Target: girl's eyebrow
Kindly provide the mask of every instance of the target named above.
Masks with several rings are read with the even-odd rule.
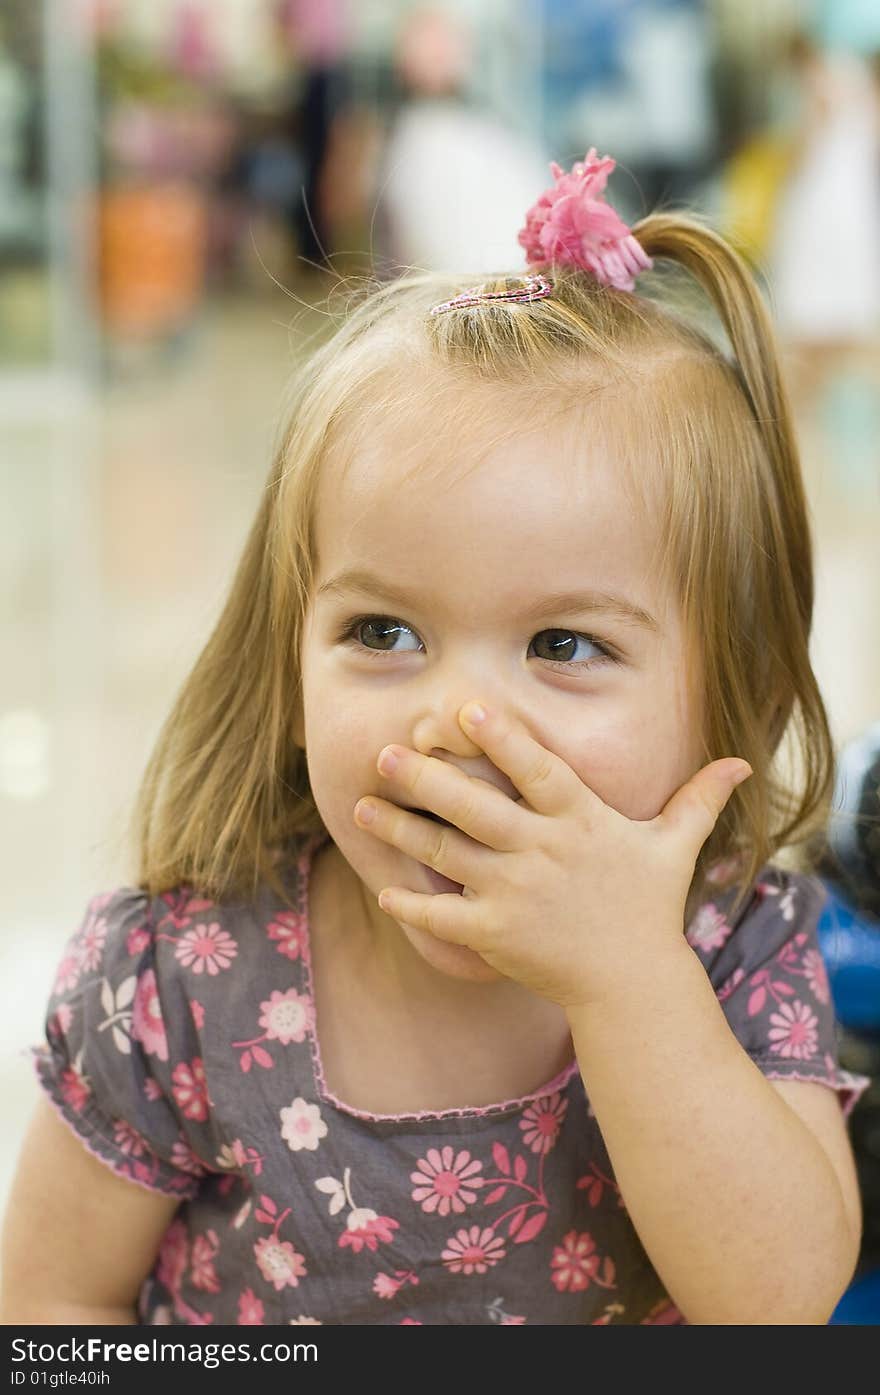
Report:
[[[536,621],[553,614],[580,614],[601,612],[619,620],[635,624],[656,634],[662,633],[660,625],[647,611],[622,596],[604,591],[590,590],[583,592],[562,592],[551,594],[523,611],[523,618]],[[365,570],[350,569],[341,572],[323,584],[318,590],[316,599],[325,596],[334,597],[347,594],[356,594],[388,601],[406,608],[415,604],[412,596]]]

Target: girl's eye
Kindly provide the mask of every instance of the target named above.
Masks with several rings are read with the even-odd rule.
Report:
[[[594,656],[583,656],[583,648],[577,664],[596,663],[595,653],[601,656],[598,662],[610,659],[611,655],[609,650],[591,637],[563,629],[550,629],[541,631],[533,640],[532,645],[540,658],[559,663],[566,667],[573,666],[569,661],[573,659],[580,646],[594,650]]]
[[[604,663],[617,661],[610,648],[589,636],[565,629],[547,629],[539,632],[530,643],[530,653],[533,649],[536,656],[562,670],[578,667],[596,667]],[[383,616],[356,617],[346,624],[338,637],[338,642],[346,642],[376,658],[389,653],[416,652],[423,647],[411,627],[393,617]],[[415,644],[401,648],[396,645],[397,638],[407,634],[413,637]]]
[[[340,638],[344,640],[351,640],[365,648],[371,653],[401,652],[393,647],[395,639],[404,632],[415,635],[411,629],[395,618],[382,616],[370,616],[356,619],[346,626]],[[377,641],[373,647],[372,640]]]

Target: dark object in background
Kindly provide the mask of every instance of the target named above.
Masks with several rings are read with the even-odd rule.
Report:
[[[817,869],[830,895],[818,927],[820,944],[828,971],[836,1014],[840,1023],[839,1055],[842,1068],[871,1076],[873,1081],[848,1118],[864,1209],[863,1236],[855,1287],[842,1301],[840,1322],[880,1324],[880,721],[844,749],[839,760],[833,812]]]
[[[834,809],[828,832],[829,852],[833,860],[828,871],[847,899],[880,923],[880,722],[876,722],[860,737],[845,748],[839,760]],[[880,998],[876,1012],[880,1020]]]
[[[302,187],[292,210],[292,224],[300,256],[321,267],[334,251],[324,208],[322,179],[332,126],[337,115],[344,107],[349,95],[349,86],[345,69],[338,65],[313,67],[306,71],[300,105],[293,115],[294,142],[298,145],[303,167]]]

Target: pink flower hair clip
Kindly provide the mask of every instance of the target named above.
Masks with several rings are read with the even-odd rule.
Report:
[[[603,197],[608,177],[617,163],[610,157],[599,158],[595,148],[590,148],[583,162],[576,162],[568,174],[554,161],[550,166],[556,184],[544,191],[526,214],[525,226],[518,235],[518,242],[525,248],[527,265],[568,264],[589,272],[601,283],[626,291],[633,290],[636,275],[654,265],[627,226]]]

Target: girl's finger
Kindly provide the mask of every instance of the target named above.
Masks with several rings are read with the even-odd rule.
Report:
[[[527,841],[528,833],[522,826],[531,817],[522,806],[485,780],[471,776],[454,765],[404,746],[395,746],[384,748],[377,762],[377,770],[387,779],[390,797],[397,801],[398,792],[412,808],[429,810],[481,844],[497,851],[516,851]]]
[[[379,895],[379,904],[385,912],[396,920],[425,931],[446,942],[477,949],[478,929],[476,922],[476,901],[454,893],[421,894],[396,886],[382,889]]]
[[[655,821],[659,827],[666,829],[680,838],[696,861],[700,850],[721,816],[722,811],[736,788],[754,772],[746,761],[726,758],[707,764],[678,789],[661,810]]]
[[[447,827],[382,799],[373,796],[358,801],[354,810],[356,822],[372,834],[461,885],[470,887],[483,886],[484,879],[478,844],[456,829]]]
[[[547,815],[563,813],[585,798],[601,803],[598,798],[579,778],[569,765],[535,740],[520,723],[506,715],[488,710],[481,704],[469,702],[459,712],[460,723],[467,734],[512,781],[529,807],[536,812]]]

